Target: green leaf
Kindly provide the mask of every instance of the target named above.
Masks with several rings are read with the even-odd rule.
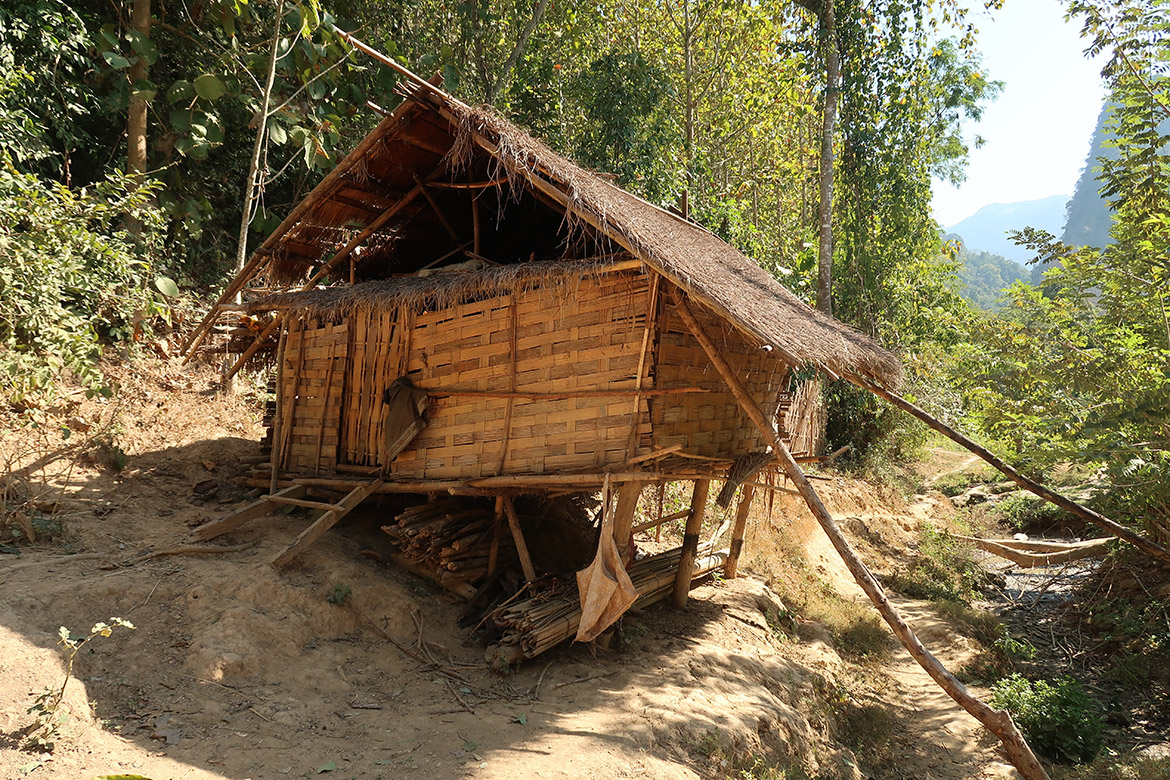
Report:
[[[527,717],[526,713],[520,713],[513,718],[513,721],[522,725],[527,725]]]
[[[125,56],[113,51],[103,51],[102,55],[106,62],[114,69],[124,69],[130,67],[131,63]]]
[[[274,144],[283,145],[288,141],[288,135],[287,131],[283,125],[274,121],[269,127],[269,137]]]
[[[137,34],[130,36],[131,45],[134,51],[149,65],[153,65],[157,61],[159,54],[156,46],[152,40],[140,34],[135,31],[131,31]]]
[[[200,98],[210,101],[214,101],[221,97],[226,91],[226,89],[218,77],[212,74],[206,73],[196,78],[193,83],[195,91]]]
[[[169,117],[171,128],[177,132],[187,132],[191,126],[191,112],[184,109],[174,109],[169,112]]]
[[[177,285],[171,278],[164,276],[159,276],[154,279],[154,284],[157,290],[165,296],[170,297],[177,297],[179,294],[179,289]]]
[[[317,771],[318,774],[330,772],[335,771],[337,767],[336,762],[330,762],[321,766]]]
[[[173,104],[190,101],[196,94],[194,89],[190,81],[183,79],[173,83],[167,92],[167,98],[169,102]]]

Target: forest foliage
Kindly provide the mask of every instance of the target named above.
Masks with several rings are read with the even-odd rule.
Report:
[[[1165,4],[1159,0],[1073,0],[1067,11],[1107,63],[1113,152],[1103,161],[1100,181],[1112,211],[1110,246],[1079,249],[1033,231],[1022,236],[1040,259],[1060,261],[1033,286],[1016,280],[993,312],[992,287],[1015,280],[988,258],[949,252],[931,215],[931,176],[960,180],[968,151],[964,123],[976,119],[1000,87],[979,59],[976,28],[958,0],[834,0],[835,28],[827,35],[823,1],[614,0],[585,4],[530,0],[382,0],[167,3],[162,0],[12,0],[0,8],[0,248],[7,259],[0,283],[0,370],[8,399],[28,398],[64,371],[99,389],[95,360],[103,343],[132,340],[161,325],[172,278],[185,290],[212,291],[233,270],[253,149],[259,149],[256,195],[244,237],[254,247],[353,144],[397,102],[395,73],[350,50],[332,27],[348,30],[422,74],[441,73],[447,90],[469,102],[485,102],[546,141],[657,204],[676,206],[685,194],[691,217],[740,248],[808,302],[815,298],[819,223],[817,212],[827,46],[840,60],[839,113],[833,144],[833,312],[900,354],[908,368],[907,393],[951,421],[965,420],[1010,457],[1038,471],[1068,459],[1106,470],[1119,483],[1119,503],[1166,518],[1167,450],[1167,236],[1166,92]],[[834,437],[857,440],[856,452],[909,452],[923,432],[858,390],[832,390]],[[145,142],[142,172],[130,163],[135,139]],[[265,101],[267,71],[275,53],[273,88]],[[132,120],[144,108],[145,132]]]

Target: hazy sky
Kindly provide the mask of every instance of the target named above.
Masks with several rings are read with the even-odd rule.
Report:
[[[1099,73],[1102,61],[1085,59],[1078,24],[1064,22],[1064,5],[1058,0],[1007,0],[1004,9],[991,16],[981,10],[975,16],[984,65],[991,77],[1005,83],[998,99],[987,108],[981,122],[967,129],[969,138],[977,133],[987,139],[983,148],[971,150],[966,181],[956,188],[948,183],[934,182],[934,216],[945,228],[967,217],[985,205],[1037,199],[1058,194],[1071,195],[1089,149],[1090,140],[1105,93]]]

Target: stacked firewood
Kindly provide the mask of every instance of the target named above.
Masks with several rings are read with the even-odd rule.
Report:
[[[580,596],[574,581],[564,579],[532,592],[525,598],[516,600],[497,608],[489,619],[502,634],[497,644],[488,648],[486,659],[494,665],[511,664],[525,658],[532,658],[575,636],[581,619]],[[633,608],[642,608],[662,599],[672,592],[681,556],[681,547],[651,556],[629,566],[628,573],[640,596]],[[699,552],[691,578],[697,579],[720,567],[726,559],[726,551],[713,552],[706,545]]]
[[[493,536],[494,514],[490,506],[479,504],[471,505],[466,499],[448,498],[434,501],[407,509],[396,517],[394,524],[383,526],[383,530],[391,536],[405,557],[416,564],[440,574],[447,573],[466,583],[474,583],[483,579],[487,574]],[[510,538],[502,538],[498,541],[498,565],[505,565],[515,553]]]

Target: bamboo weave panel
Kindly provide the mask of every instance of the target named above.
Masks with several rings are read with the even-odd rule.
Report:
[[[582,398],[558,400],[513,399],[506,458],[502,466],[508,400],[449,396],[433,407],[428,427],[394,463],[391,471],[406,478],[468,478],[502,473],[537,474],[580,468],[596,468],[623,463],[633,419],[632,398]],[[649,301],[646,277],[626,274],[582,279],[571,288],[559,285],[516,292],[515,389],[524,392],[567,392],[634,387]],[[511,388],[513,366],[512,339],[512,295],[496,297],[416,315],[409,357],[409,376],[422,388],[504,391]],[[644,399],[639,403],[635,434],[637,446],[650,445],[649,405]],[[642,386],[654,387],[651,377]]]
[[[280,401],[282,412],[282,438],[285,442],[281,470],[299,474],[332,473],[336,471],[338,448],[338,431],[349,341],[347,323],[319,326],[313,321],[301,322],[303,329],[292,328],[286,338],[285,351],[282,357],[285,369]]]
[[[662,316],[656,372],[658,388],[694,386],[710,389],[713,393],[698,395],[662,396],[654,399],[653,410],[654,446],[663,448],[681,443],[688,453],[733,459],[745,453],[765,448],[766,442],[729,391],[700,344],[671,307],[666,307]],[[702,306],[694,306],[694,314],[751,396],[769,419],[775,419],[788,370],[788,365]]]

